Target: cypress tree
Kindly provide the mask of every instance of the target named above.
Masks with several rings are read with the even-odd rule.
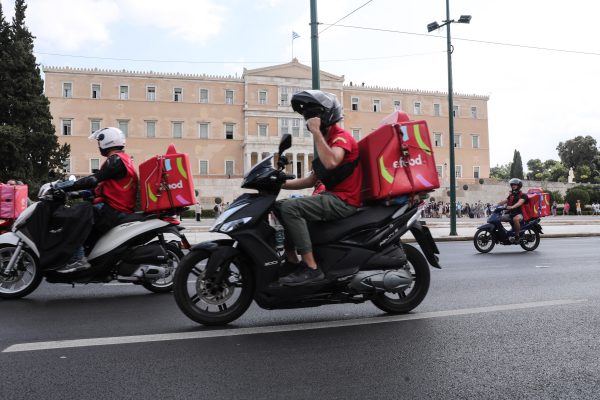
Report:
[[[519,151],[515,150],[514,152],[512,165],[511,166],[511,178],[515,178],[524,179],[523,163]]]
[[[0,126],[11,127],[2,131],[2,139],[14,140],[12,144],[5,144],[2,153],[6,154],[8,150],[15,150],[14,156],[20,159],[24,165],[14,169],[14,176],[3,176],[4,179],[16,178],[24,181],[35,188],[41,183],[48,180],[50,171],[60,170],[71,149],[68,145],[60,146],[56,137],[49,108],[49,102],[43,91],[43,83],[38,65],[33,52],[33,36],[25,25],[25,15],[26,7],[25,0],[16,0],[14,17],[6,35],[6,25],[1,34],[0,51],[4,58],[2,78],[6,80],[0,83]],[[12,163],[11,167],[15,168],[19,162],[2,159],[0,163],[0,173],[11,173],[7,165]],[[21,134],[21,140],[14,139]]]

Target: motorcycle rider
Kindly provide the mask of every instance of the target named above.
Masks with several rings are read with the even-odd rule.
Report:
[[[360,195],[362,179],[362,170],[357,166],[359,153],[358,144],[351,134],[337,124],[342,118],[342,108],[335,95],[317,90],[307,90],[295,94],[291,100],[293,109],[304,117],[307,128],[313,136],[317,154],[313,163],[313,173],[305,177],[288,181],[282,187],[293,190],[314,187],[320,180],[326,189],[313,196],[281,200],[276,203],[276,211],[281,217],[286,233],[286,241],[285,245],[287,262],[298,265],[295,271],[279,280],[281,284],[292,286],[302,285],[324,279],[324,273],[318,267],[314,257],[307,222],[312,221],[329,221],[347,217],[355,213],[360,205]],[[298,264],[297,251],[301,256],[302,262]]]
[[[79,179],[69,186],[61,185],[61,188],[71,191],[80,191],[82,198],[91,195],[87,189],[94,189],[94,224],[88,242],[94,242],[105,233],[117,225],[123,216],[134,212],[138,187],[138,176],[131,156],[124,151],[126,140],[125,136],[120,129],[113,127],[108,127],[97,130],[89,136],[89,140],[97,140],[100,154],[106,158],[99,171],[89,176]],[[83,246],[78,249],[71,262],[56,272],[65,273],[88,269],[90,265],[84,255]]]
[[[504,200],[498,203],[498,207],[507,203],[507,210],[510,214],[504,214],[501,220],[504,222],[512,222],[515,235],[514,239],[517,244],[520,240],[520,223],[523,219],[523,215],[521,209],[522,205],[526,203],[528,199],[526,195],[521,192],[522,182],[519,178],[512,178],[509,182],[511,189],[509,196]]]

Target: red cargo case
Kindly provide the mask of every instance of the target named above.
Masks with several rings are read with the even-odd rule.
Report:
[[[155,212],[184,207],[194,204],[195,194],[192,176],[189,161],[189,156],[185,153],[178,153],[172,143],[168,149],[166,154],[162,156],[156,156],[140,164],[139,169],[141,196],[141,205],[144,212]]]
[[[389,199],[403,195],[433,190],[440,187],[436,166],[427,125],[425,121],[410,121],[405,113],[396,112],[384,119],[384,124],[359,142],[360,158],[360,164],[363,169],[363,182],[361,196],[364,202]]]
[[[10,185],[0,184],[0,218],[14,219],[18,217],[27,207],[28,185]]]
[[[551,215],[550,194],[548,193],[542,192],[541,189],[533,188],[529,189],[527,194],[528,200],[522,207],[522,211],[524,219],[527,220],[534,218],[539,218]]]

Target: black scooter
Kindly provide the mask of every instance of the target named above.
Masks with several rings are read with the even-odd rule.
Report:
[[[377,205],[363,208],[351,217],[338,221],[313,223],[309,225],[315,258],[325,274],[325,279],[302,286],[283,286],[277,280],[290,272],[281,267],[284,261],[283,249],[276,246],[276,230],[268,221],[284,181],[296,178],[283,172],[288,160],[280,156],[277,169],[273,168],[271,155],[257,164],[245,175],[242,188],[257,189],[258,193],[247,193],[237,198],[215,222],[210,231],[227,234],[231,239],[215,240],[195,245],[181,261],[175,273],[173,290],[178,307],[191,319],[206,326],[226,324],[240,317],[254,300],[261,307],[267,309],[301,308],[328,304],[373,302],[380,309],[392,314],[406,313],[417,307],[426,296],[431,281],[427,262],[438,269],[438,249],[427,227],[419,220],[421,213],[420,205]],[[425,257],[415,247],[402,243],[401,237],[410,230],[422,248]],[[291,147],[291,135],[285,134],[280,144],[279,155]]]
[[[520,226],[520,241],[515,241],[515,234],[513,230],[507,230],[502,223],[502,216],[507,210],[505,206],[499,206],[494,209],[488,219],[486,224],[479,226],[474,236],[473,241],[475,248],[481,253],[488,253],[494,248],[495,244],[508,245],[520,245],[525,251],[534,251],[539,245],[543,232],[540,223],[540,218],[536,218],[523,222]],[[511,227],[514,225],[510,222]]]

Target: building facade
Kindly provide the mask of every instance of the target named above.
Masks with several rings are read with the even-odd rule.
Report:
[[[270,155],[276,156],[281,134],[290,133],[293,137],[293,145],[286,155],[292,162],[287,171],[305,177],[313,160],[313,142],[301,116],[293,112],[290,103],[293,93],[312,88],[311,69],[294,59],[291,63],[244,71],[243,77],[175,74],[144,72],[44,67],[45,89],[59,142],[71,144],[71,156],[64,168],[68,173],[83,177],[101,166],[102,160],[95,143],[87,139],[90,133],[102,127],[117,126],[127,135],[127,149],[137,163],[164,152],[172,142],[178,150],[189,154],[194,182],[203,203],[211,203],[216,196],[230,201],[243,191],[240,187],[242,177],[254,163]],[[447,93],[429,92],[344,84],[344,77],[321,71],[321,89],[335,94],[343,105],[344,115],[342,125],[358,139],[363,138],[378,127],[383,118],[396,110],[404,110],[413,119],[423,119],[428,122],[438,170],[443,187],[449,183],[448,112]],[[454,94],[456,175],[458,184],[467,184],[489,176],[489,141],[486,96]]]

